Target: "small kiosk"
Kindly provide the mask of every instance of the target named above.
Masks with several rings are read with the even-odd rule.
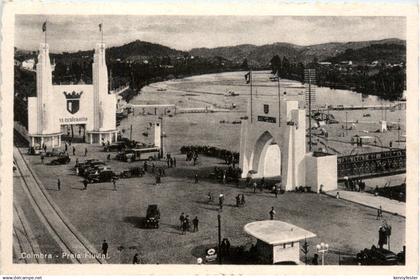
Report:
[[[256,248],[257,256],[260,261],[267,264],[284,263],[291,263],[300,264],[300,241],[306,239],[316,237],[315,234],[302,228],[296,226],[285,222],[274,220],[266,220],[264,221],[260,221],[248,223],[244,227],[245,232],[257,239]]]

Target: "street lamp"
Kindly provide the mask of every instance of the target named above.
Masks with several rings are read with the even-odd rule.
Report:
[[[163,116],[159,116],[158,118],[160,121],[161,128],[160,133],[160,143],[161,141],[160,146],[160,157],[162,160],[163,156],[163,137],[164,139],[163,134]]]
[[[321,243],[316,245],[317,252],[321,254],[321,264],[324,265],[324,256],[326,252],[327,254],[329,247],[330,246],[326,243],[321,242]]]

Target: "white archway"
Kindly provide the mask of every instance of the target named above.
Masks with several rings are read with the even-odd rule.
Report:
[[[276,177],[281,176],[281,151],[279,146],[274,140],[273,136],[266,130],[258,139],[255,144],[255,147],[253,156],[253,160],[252,164],[253,170],[257,172],[255,177]]]

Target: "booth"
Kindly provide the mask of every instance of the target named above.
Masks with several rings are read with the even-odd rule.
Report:
[[[244,227],[244,231],[257,239],[256,247],[257,257],[260,262],[268,264],[284,263],[287,264],[300,264],[300,241],[311,238],[316,237],[315,234],[302,228],[296,226],[282,221],[274,220],[266,220],[264,221],[260,221],[248,223]]]

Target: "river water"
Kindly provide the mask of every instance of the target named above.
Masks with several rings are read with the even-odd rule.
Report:
[[[231,123],[235,121],[239,121],[241,116],[245,116],[247,103],[250,97],[250,86],[245,81],[244,76],[247,72],[227,72],[222,73],[202,75],[156,83],[143,88],[141,93],[130,102],[136,104],[175,104],[179,108],[201,108],[206,106],[216,108],[230,108],[233,103],[236,107],[228,112],[210,113],[179,114],[173,115],[173,111],[164,117],[163,129],[167,137],[164,139],[165,149],[169,152],[177,152],[182,145],[210,145],[235,151],[239,151],[240,135],[240,125]],[[358,134],[379,129],[379,121],[386,119],[389,124],[399,125],[401,128],[399,138],[405,135],[405,116],[406,110],[352,110],[347,112],[347,123],[358,122]],[[316,87],[316,102],[314,108],[331,105],[372,105],[395,104],[395,102],[383,100],[376,96],[363,96],[359,93],[346,90],[338,90],[321,87]],[[149,136],[145,137],[148,123],[159,121],[152,110],[146,110],[143,116],[143,110],[138,109],[127,119],[121,123],[121,128],[127,132],[131,124],[133,124],[133,139],[148,143],[152,141]],[[253,72],[253,97],[278,98],[278,83],[270,81],[271,74],[266,71]],[[281,79],[280,84],[280,92],[298,96],[303,104],[305,87],[300,82]],[[332,137],[346,119],[346,111],[330,111],[340,123],[339,126],[330,127]],[[384,143],[395,140],[397,133],[381,134],[380,136]],[[240,95],[237,96],[229,96],[229,91]],[[164,112],[158,110],[156,115],[160,115]],[[371,116],[366,116],[367,112]]]

